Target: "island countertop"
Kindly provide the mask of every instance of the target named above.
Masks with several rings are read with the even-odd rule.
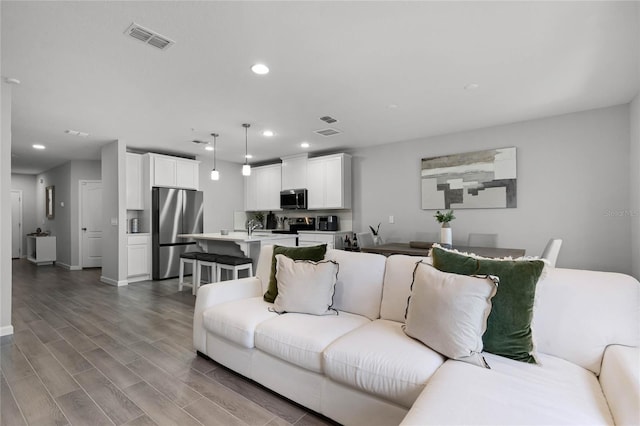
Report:
[[[284,235],[286,234],[256,235],[249,236],[247,232],[229,232],[228,236],[220,233],[185,234],[179,234],[178,237],[185,238],[191,238],[197,240],[218,241],[244,242],[244,243],[265,241],[274,240],[280,240],[290,235]]]

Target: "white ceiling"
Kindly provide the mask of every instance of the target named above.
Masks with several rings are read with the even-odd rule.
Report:
[[[211,132],[218,132],[218,158],[236,162],[244,161],[244,122],[250,123],[249,150],[257,162],[301,152],[300,142],[309,141],[311,152],[375,145],[625,103],[633,98],[639,89],[639,2],[267,2],[38,2],[2,0],[2,76],[20,79],[21,85],[13,86],[12,171],[35,174],[71,159],[99,158],[100,145],[121,138],[134,148],[196,155],[204,152],[192,139],[208,139]],[[133,21],[177,42],[164,52],[123,35]],[[312,132],[329,126],[318,118],[329,114],[340,121],[332,126],[344,133],[327,139]],[[256,62],[266,62],[272,72],[265,76],[254,75],[249,67]],[[69,136],[65,129],[89,132],[89,138]],[[277,134],[268,140],[261,133],[267,127]],[[48,146],[44,152],[31,149],[34,142]],[[480,86],[475,90],[463,89],[472,82]]]

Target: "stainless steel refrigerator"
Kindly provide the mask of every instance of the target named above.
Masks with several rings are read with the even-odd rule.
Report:
[[[177,277],[179,273],[179,263],[180,255],[185,252],[197,251],[196,242],[191,239],[179,238],[178,234],[185,234],[202,233],[203,227],[203,193],[200,191],[170,188],[154,187],[152,191],[152,279],[157,280]],[[186,265],[185,274],[192,274],[190,265]]]

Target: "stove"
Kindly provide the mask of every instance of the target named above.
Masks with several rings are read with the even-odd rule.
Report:
[[[316,224],[314,217],[302,217],[298,218],[292,218],[288,220],[289,230],[273,230],[272,233],[285,234],[296,234],[300,231],[307,230],[315,230]]]

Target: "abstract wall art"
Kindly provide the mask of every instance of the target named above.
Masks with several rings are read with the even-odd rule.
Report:
[[[503,148],[428,158],[423,158],[421,162],[421,177],[422,209],[428,210],[435,209],[497,208],[517,208],[517,200],[516,147]]]

